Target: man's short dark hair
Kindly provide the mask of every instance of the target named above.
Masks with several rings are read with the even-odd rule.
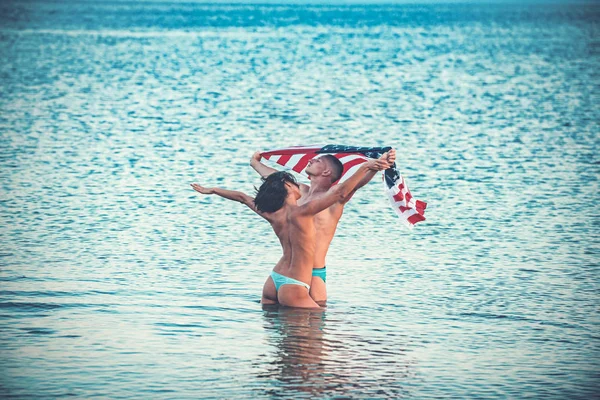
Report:
[[[330,166],[332,170],[332,174],[331,177],[332,183],[335,182],[340,179],[341,176],[343,172],[343,165],[340,160],[332,155],[327,154],[327,155],[322,156],[324,160],[325,159],[326,159]]]
[[[254,200],[255,207],[261,212],[271,213],[281,209],[288,194],[285,184],[287,182],[298,186],[296,179],[289,173],[284,171],[280,171],[271,174],[265,178],[262,178],[263,182],[257,190],[257,193]]]

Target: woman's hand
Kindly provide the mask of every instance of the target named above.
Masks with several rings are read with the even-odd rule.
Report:
[[[194,190],[202,194],[210,195],[215,193],[213,188],[207,188],[200,185],[196,183],[191,184],[191,185]]]

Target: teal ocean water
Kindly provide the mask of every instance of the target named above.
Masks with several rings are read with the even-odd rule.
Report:
[[[592,5],[437,5],[308,6],[176,3],[175,2],[6,2],[0,5],[0,390],[1,398],[419,398],[519,398],[590,399],[600,395],[600,214],[599,210],[600,136],[600,7]],[[188,185],[195,182],[251,192],[260,181],[248,164],[254,150],[313,143],[397,147],[399,166],[415,197],[428,201],[427,220],[409,232],[387,206],[380,181],[370,183],[348,204],[328,257],[329,308],[323,313],[261,308],[258,301],[264,280],[281,253],[270,226],[241,205],[195,194]]]

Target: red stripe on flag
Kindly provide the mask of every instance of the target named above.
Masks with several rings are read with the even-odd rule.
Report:
[[[396,194],[393,197],[393,199],[396,201],[403,201],[404,199],[404,194],[403,196],[402,192],[400,192]]]
[[[357,165],[365,162],[368,161],[360,158],[356,158],[358,159],[351,160],[343,164],[344,169],[341,176],[344,176],[348,171],[348,170]]]
[[[425,220],[426,218],[420,214],[414,214],[407,219],[408,222],[413,225],[417,223]]]
[[[409,203],[413,196],[412,196],[410,192],[407,191],[405,195],[405,197],[407,204]]]
[[[276,162],[281,165],[284,166],[285,166],[287,162],[291,159],[292,155],[282,155]]]
[[[399,206],[399,210],[403,213],[409,210],[411,210],[411,207],[403,206]]]
[[[301,173],[303,169],[307,166],[308,162],[316,156],[316,154],[314,153],[310,153],[305,155],[304,155],[292,169],[297,173]]]
[[[426,210],[427,203],[424,202],[420,200],[417,200],[416,203],[416,209],[419,214],[424,214],[425,208]]]

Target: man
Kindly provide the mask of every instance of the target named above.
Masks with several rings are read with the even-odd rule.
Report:
[[[327,300],[326,281],[326,256],[345,205],[357,190],[367,184],[376,174],[378,170],[369,170],[347,197],[341,198],[326,209],[316,215],[314,223],[316,228],[316,244],[311,283],[310,296],[320,305],[324,306]],[[298,205],[323,197],[340,177],[343,171],[343,166],[338,159],[330,155],[324,155],[310,160],[305,170],[310,180],[310,186],[300,183],[300,192],[301,196],[298,201]],[[255,152],[251,159],[251,166],[264,178],[278,171],[261,163],[261,152]],[[395,161],[396,154],[394,148],[379,159],[391,166]]]
[[[316,247],[315,215],[336,203],[344,201],[353,193],[356,186],[371,171],[378,171],[390,167],[386,157],[379,160],[371,160],[361,165],[356,173],[344,182],[333,187],[321,195],[298,205],[301,195],[299,186],[291,175],[285,172],[274,173],[265,178],[254,199],[244,193],[217,188],[207,188],[197,184],[192,184],[193,189],[202,194],[216,194],[225,198],[243,203],[269,222],[278,237],[283,249],[283,255],[265,282],[262,299],[263,304],[279,303],[285,306],[307,308],[319,308],[318,304],[309,295]]]

